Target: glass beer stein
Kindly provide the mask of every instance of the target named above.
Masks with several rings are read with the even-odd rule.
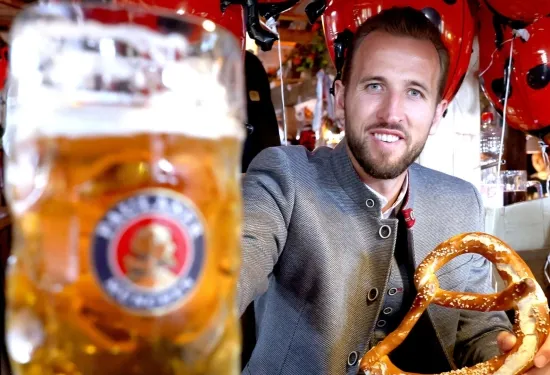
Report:
[[[10,83],[16,92],[9,116],[11,154],[6,166],[7,193],[14,222],[14,239],[7,277],[7,307],[6,342],[14,374],[145,375],[240,374],[241,333],[236,303],[236,288],[240,263],[240,234],[241,216],[240,177],[241,144],[244,138],[245,104],[241,49],[234,37],[211,22],[197,18],[173,16],[133,7],[73,4],[42,4],[25,9],[12,25]]]
[[[506,170],[501,172],[501,181],[503,189],[503,205],[506,206],[517,203],[523,202],[529,200],[528,192],[528,188],[535,188],[537,192],[537,198],[543,198],[542,184],[537,181],[527,181],[527,171],[523,170]]]

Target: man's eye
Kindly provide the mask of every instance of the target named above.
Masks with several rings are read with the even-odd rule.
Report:
[[[420,91],[415,89],[411,89],[410,91],[409,89],[409,94],[414,97],[422,97],[423,95]]]
[[[381,89],[381,85],[376,83],[371,83],[366,86],[367,90],[372,91],[380,91]]]

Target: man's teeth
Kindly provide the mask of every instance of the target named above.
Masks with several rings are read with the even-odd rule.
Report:
[[[395,142],[399,140],[399,137],[394,135],[386,134],[381,134],[375,133],[374,136],[379,140],[384,142],[391,143]]]

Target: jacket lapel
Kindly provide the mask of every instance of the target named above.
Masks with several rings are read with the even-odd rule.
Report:
[[[422,247],[416,246],[415,237],[416,215],[414,211],[414,203],[418,188],[417,175],[412,165],[408,172],[408,177],[409,181],[407,193],[400,211],[401,219],[403,220],[408,231],[408,236],[407,236],[409,251],[413,260],[415,269],[422,260],[417,253],[417,249]]]
[[[417,210],[422,205],[418,202],[423,198],[418,195],[421,193],[422,188],[417,164],[413,164],[409,169],[409,187],[406,200],[401,211],[402,216],[408,229],[409,250],[412,255],[415,270],[419,265],[432,250],[431,245],[425,241],[426,233],[431,228],[426,228],[425,222],[422,222],[422,213]]]
[[[408,198],[403,207],[401,212],[408,228],[408,237],[409,249],[414,265],[415,271],[420,264],[433,249],[431,244],[425,240],[428,232],[432,229],[425,226],[422,219],[424,213],[419,211],[417,216],[414,211],[414,202],[417,202],[416,208],[422,207],[422,197],[420,197],[422,186],[420,179],[418,165],[414,164],[409,169],[409,187]],[[434,328],[438,341],[445,354],[451,368],[456,369],[452,354],[442,338],[441,333],[444,324],[448,324],[448,320],[438,318],[439,316],[434,310],[442,308],[431,304],[427,310],[427,315]],[[432,214],[429,211],[424,214]]]
[[[361,210],[374,214],[380,210],[378,198],[368,189],[366,187],[355,170],[348,154],[346,139],[344,137],[334,149],[331,155],[331,159],[332,169],[337,181],[345,192],[355,203],[361,207]],[[373,199],[377,204],[372,207],[366,207],[365,203],[367,199]]]

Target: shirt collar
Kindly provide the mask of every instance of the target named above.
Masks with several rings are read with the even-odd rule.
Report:
[[[390,217],[394,211],[398,211],[407,193],[408,189],[409,177],[407,172],[404,183],[402,185],[401,190],[396,200],[392,206],[385,211],[381,213],[382,218],[386,219]],[[387,206],[388,199],[384,196],[376,191],[366,184],[365,185],[380,201],[381,207]]]

